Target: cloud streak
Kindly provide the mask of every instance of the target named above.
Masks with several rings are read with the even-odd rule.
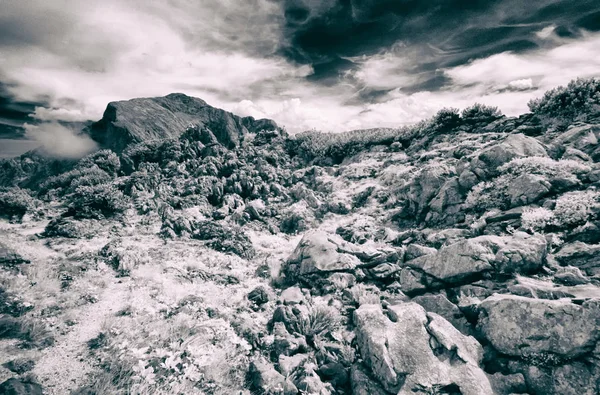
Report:
[[[515,0],[470,2],[467,8],[460,0],[430,2],[378,0],[327,1],[303,0],[249,0],[245,2],[221,0],[147,2],[142,0],[90,2],[33,0],[26,2],[5,2],[0,20],[0,92],[0,119],[8,130],[29,117],[41,122],[99,120],[108,102],[180,92],[202,98],[210,104],[244,115],[273,118],[292,133],[310,129],[337,131],[375,127],[392,127],[415,122],[446,106],[465,107],[477,101],[498,106],[511,116],[526,111],[526,101],[576,77],[598,76],[600,43],[599,27],[593,22],[600,9],[596,1],[583,0],[576,4],[562,0],[547,0],[525,3]],[[43,126],[34,133],[56,133]]]

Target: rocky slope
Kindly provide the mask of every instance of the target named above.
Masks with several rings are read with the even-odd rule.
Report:
[[[110,104],[104,119],[95,125],[94,137],[116,151],[102,150],[77,162],[57,162],[44,182],[32,186],[40,173],[31,155],[5,164],[4,184],[12,186],[0,193],[0,204],[7,220],[2,223],[0,309],[1,389],[18,388],[16,393],[85,394],[143,393],[370,394],[598,394],[600,385],[600,117],[586,106],[565,115],[542,113],[562,91],[556,91],[533,106],[534,113],[511,119],[481,105],[459,113],[447,110],[413,128],[354,132],[333,136],[312,133],[290,137],[268,121],[253,122],[207,107],[203,101],[178,95]]]

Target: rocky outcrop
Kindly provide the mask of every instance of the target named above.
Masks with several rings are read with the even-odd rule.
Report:
[[[536,139],[522,134],[511,134],[505,140],[500,143],[489,146],[476,153],[474,158],[471,160],[469,168],[464,170],[476,175],[480,179],[485,179],[495,174],[498,167],[516,158],[520,158],[530,156],[547,156],[546,150],[542,144]],[[460,177],[464,180],[463,183],[467,182],[470,173],[465,173],[464,176],[461,172]]]
[[[477,277],[486,272],[507,273],[525,273],[537,271],[543,264],[546,254],[546,240],[540,236],[532,236],[522,232],[518,232],[511,236],[481,236],[465,240],[443,247],[437,253],[422,256],[404,263],[410,268],[446,284],[458,284]]]
[[[536,358],[541,360],[545,357],[552,356],[564,359],[573,359],[592,351],[600,338],[600,302],[596,300],[585,301],[581,304],[576,304],[567,299],[561,300],[549,300],[535,299],[512,295],[495,295],[483,301],[479,306],[480,316],[477,328],[496,350],[506,355],[524,358]]]
[[[251,117],[241,118],[231,113],[208,105],[205,101],[179,93],[174,93],[164,97],[142,98],[109,103],[101,120],[93,124],[89,130],[90,136],[104,147],[120,152],[128,145],[132,143],[179,137],[192,125],[198,125],[209,130],[219,143],[231,148],[238,146],[249,133],[255,133],[263,129],[272,130],[277,129],[277,125],[273,121],[267,120],[255,120]]]
[[[474,338],[463,335],[442,317],[434,313],[426,313],[422,307],[414,303],[405,303],[388,307],[388,319],[379,305],[362,305],[354,314],[358,346],[363,360],[381,384],[388,392],[401,395],[449,390],[466,395],[483,395],[492,393],[490,384],[484,372],[479,366],[484,351]]]

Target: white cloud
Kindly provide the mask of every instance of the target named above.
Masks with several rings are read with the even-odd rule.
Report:
[[[0,58],[0,74],[10,82],[12,93],[22,100],[49,98],[50,107],[36,109],[34,116],[43,121],[99,119],[109,101],[181,92],[202,98],[212,105],[244,115],[272,118],[293,133],[310,129],[338,131],[376,127],[392,127],[416,122],[447,106],[463,108],[477,102],[498,106],[505,114],[514,115],[527,111],[527,102],[547,90],[577,77],[599,76],[600,70],[600,34],[586,34],[578,40],[556,40],[552,25],[538,32],[537,37],[560,45],[552,49],[542,49],[524,54],[502,53],[441,71],[450,79],[452,85],[439,92],[404,93],[400,88],[421,82],[422,76],[413,72],[417,63],[427,63],[440,54],[432,49],[412,49],[399,45],[384,53],[369,57],[351,58],[362,65],[351,76],[351,82],[370,89],[392,90],[377,103],[347,104],[356,94],[356,87],[342,84],[330,87],[308,82],[304,77],[311,73],[310,67],[295,65],[274,54],[280,42],[283,25],[281,5],[270,0],[221,0],[150,2],[141,0],[89,2],[70,0],[33,0],[26,2],[5,2],[2,12],[19,23],[25,37],[21,44],[2,51]]]
[[[511,89],[516,90],[528,90],[533,88],[533,82],[531,78],[528,78],[524,79],[514,80],[508,83],[508,87]]]
[[[92,152],[98,148],[96,143],[87,135],[78,134],[75,130],[69,129],[57,123],[43,123],[39,125],[25,125],[26,133],[27,137],[38,142],[46,153],[51,156],[62,158],[76,159],[84,156]]]

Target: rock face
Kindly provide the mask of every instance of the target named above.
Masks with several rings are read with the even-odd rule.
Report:
[[[387,391],[401,395],[453,389],[464,395],[483,395],[492,393],[488,379],[479,365],[484,351],[474,338],[463,335],[442,317],[434,313],[426,313],[422,307],[414,303],[405,303],[388,307],[390,319],[385,316],[379,305],[364,305],[354,312],[354,318],[359,349],[365,363]]]
[[[407,262],[406,265],[436,279],[448,284],[457,284],[484,272],[491,271],[502,273],[524,273],[533,271],[542,267],[546,254],[546,240],[540,236],[532,236],[522,232],[517,232],[512,236],[482,236],[461,241],[442,248],[436,253],[419,257]]]
[[[483,301],[479,306],[480,316],[478,328],[495,349],[506,355],[521,357],[542,357],[546,355],[554,355],[559,357],[572,359],[592,351],[600,337],[600,304],[597,300],[587,301],[580,305],[575,304],[568,300],[549,300],[535,299],[512,295],[495,295]]]
[[[142,98],[109,103],[101,120],[93,124],[89,131],[93,139],[97,141],[104,147],[120,152],[130,143],[141,142],[170,138],[177,138],[191,125],[199,125],[210,130],[219,142],[225,146],[230,148],[238,146],[248,133],[254,133],[262,129],[271,130],[277,129],[277,125],[271,120],[256,120],[250,117],[242,118],[223,110],[212,107],[202,100],[179,93],[174,93],[164,97],[148,98]]]

